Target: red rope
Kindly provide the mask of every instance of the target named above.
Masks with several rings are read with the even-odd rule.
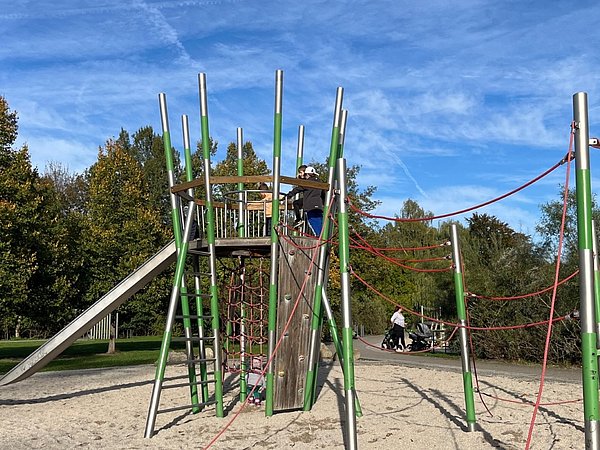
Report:
[[[569,315],[557,317],[550,320],[547,320],[519,325],[490,327],[483,327],[463,326],[459,324],[440,320],[417,312],[403,306],[402,309],[416,316],[422,317],[430,321],[444,324],[449,326],[465,328],[469,330],[488,331],[522,329],[547,324],[550,322],[558,322],[564,320],[569,317]],[[399,306],[399,304],[376,289],[354,272],[350,266],[350,273],[361,282],[369,289],[393,305]]]
[[[521,299],[536,296],[554,289],[555,285],[553,285],[533,293],[510,297],[492,297],[469,293],[469,296],[481,299],[497,301],[504,300],[504,301]],[[570,280],[580,273],[578,269],[575,272],[557,283],[558,287],[559,286]]]
[[[380,215],[374,215],[361,210],[353,204],[349,196],[348,202],[351,208],[356,212],[366,217],[380,219],[397,222],[414,222],[436,220],[462,214],[491,204],[514,194],[520,191],[538,181],[552,172],[566,161],[567,157],[564,158],[549,169],[523,185],[511,191],[500,196],[480,204],[454,212],[435,216],[416,218],[405,218],[391,217]],[[568,160],[570,161],[570,156],[568,156]]]
[[[555,276],[555,285],[553,291],[549,317],[553,317],[558,286],[559,274],[566,219],[568,202],[571,159],[571,153],[574,137],[575,122],[572,122],[570,135],[569,150],[567,157],[567,165],[565,186],[563,200],[563,207],[562,216],[557,253]],[[550,342],[552,331],[552,321],[549,321],[546,339],[539,390],[530,423],[525,449],[528,450],[530,446],[533,430],[543,391]]]
[[[383,252],[386,251],[413,251],[428,250],[451,245],[450,241],[445,241],[444,243],[440,244],[426,246],[418,247],[396,247],[398,248],[390,247],[378,247],[368,246],[372,249]],[[359,245],[349,246],[352,248],[365,249],[365,247]]]
[[[365,249],[371,253],[382,258],[387,261],[397,266],[410,270],[417,272],[433,273],[438,272],[444,272],[452,270],[452,266],[444,268],[430,269],[424,269],[418,268],[411,266],[406,265],[399,262],[394,258],[390,257],[372,249],[369,244],[359,233],[355,232],[355,234],[365,245]],[[351,236],[348,237],[354,242],[357,243],[357,241]]]

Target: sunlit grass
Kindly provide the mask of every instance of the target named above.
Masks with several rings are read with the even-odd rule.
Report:
[[[161,344],[162,336],[147,336],[127,339],[119,339],[116,346],[117,350],[115,354],[107,354],[108,340],[79,340],[73,344],[41,370],[44,371],[69,370],[80,369],[125,366],[155,363],[158,358]],[[10,341],[0,341],[0,374],[6,373],[34,351],[46,341],[40,340],[12,340]],[[173,343],[172,348],[183,348],[184,343]]]

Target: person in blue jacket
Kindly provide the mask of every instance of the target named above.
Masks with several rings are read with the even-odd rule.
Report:
[[[320,237],[323,223],[323,212],[325,193],[322,189],[310,188],[300,186],[299,185],[286,194],[286,198],[291,198],[299,193],[303,193],[303,208],[307,216],[308,221],[315,235]],[[304,172],[304,180],[318,181],[318,175],[313,166],[307,166]]]

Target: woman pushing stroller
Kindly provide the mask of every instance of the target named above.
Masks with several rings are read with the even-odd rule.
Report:
[[[401,352],[405,351],[406,347],[405,340],[405,319],[402,313],[402,309],[400,305],[396,305],[395,311],[391,317],[392,329],[392,338],[397,352]]]

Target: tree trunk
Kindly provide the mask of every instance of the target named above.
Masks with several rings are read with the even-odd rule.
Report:
[[[110,333],[107,354],[114,354],[116,351],[116,327],[115,322],[116,318],[116,314],[111,314]]]

